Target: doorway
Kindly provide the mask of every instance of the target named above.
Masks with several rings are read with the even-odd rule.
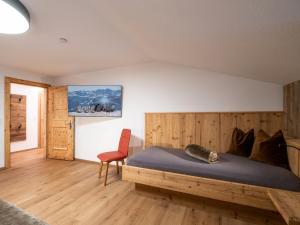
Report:
[[[47,113],[47,90],[50,85],[46,84],[28,81],[7,77],[5,79],[5,167],[9,169],[12,165],[12,160],[20,161],[37,157],[41,157],[46,158],[46,135]]]

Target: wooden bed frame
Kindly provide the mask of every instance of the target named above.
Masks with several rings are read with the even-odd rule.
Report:
[[[264,187],[219,180],[200,177],[168,172],[125,165],[122,169],[122,173],[123,180],[125,180],[140,184],[147,185],[160,188],[194,195],[239,204],[267,210],[276,211],[277,210],[269,196],[269,192],[275,190],[275,189]],[[298,146],[300,149],[300,140]]]
[[[186,145],[192,143],[197,143],[216,151],[223,152],[228,148],[232,132],[235,127],[239,127],[245,130],[250,128],[263,129],[272,134],[283,127],[282,112],[249,112],[245,113],[147,113],[145,121],[145,147],[155,146],[182,148]],[[210,198],[272,211],[278,211],[267,193],[276,189],[258,186],[193,176],[163,171],[123,165],[122,179],[136,183],[197,196]],[[287,141],[290,166],[293,172],[300,178],[300,140],[292,139]]]

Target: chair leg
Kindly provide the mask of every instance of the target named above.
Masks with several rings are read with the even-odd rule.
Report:
[[[125,165],[125,162],[123,158],[122,161],[122,165]]]
[[[117,160],[116,162],[116,169],[118,175],[119,173],[119,164]]]
[[[105,178],[104,185],[105,187],[107,183],[107,179],[108,173],[109,164],[107,161],[106,165],[106,169]]]
[[[103,166],[103,162],[101,161],[99,165],[99,173],[98,178],[101,178],[102,170]]]

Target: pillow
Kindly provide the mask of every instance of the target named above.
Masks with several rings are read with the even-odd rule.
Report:
[[[280,130],[277,132],[271,137],[265,132],[263,130],[259,130],[257,134],[250,158],[250,159],[263,162],[269,164],[282,167],[289,169],[288,155],[287,152],[286,144],[282,131]]]
[[[215,152],[213,152],[201,146],[194,144],[189,144],[191,145],[187,145],[185,149],[185,153],[192,157],[200,160],[203,161],[210,163],[216,162],[218,159],[218,154]]]
[[[254,129],[249,130],[247,133],[238,128],[235,128],[233,132],[232,137],[231,144],[229,150],[226,152],[228,153],[240,156],[249,157],[251,154],[252,149],[254,141]]]

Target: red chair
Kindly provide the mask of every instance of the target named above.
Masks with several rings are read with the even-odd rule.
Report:
[[[118,149],[117,151],[113,151],[101,153],[97,156],[100,159],[99,178],[101,178],[102,169],[104,162],[106,165],[106,169],[104,185],[105,187],[107,182],[107,177],[108,173],[109,163],[113,161],[116,161],[116,164],[117,174],[119,174],[119,167],[118,162],[121,161],[123,166],[124,164],[124,159],[127,158],[131,134],[131,130],[129,129],[123,129],[122,132],[119,143]]]

